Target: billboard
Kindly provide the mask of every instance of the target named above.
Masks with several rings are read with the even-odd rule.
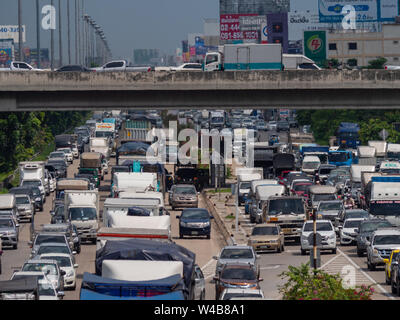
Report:
[[[19,43],[19,30],[18,25],[0,25],[0,39],[13,39],[14,43]],[[22,41],[25,42],[26,42],[26,29],[24,24],[22,27]]]
[[[0,39],[0,67],[9,67],[13,59],[14,53],[14,44],[13,39]]]
[[[259,40],[259,28],[255,30],[250,30],[242,31],[240,27],[240,19],[244,17],[255,16],[259,16],[255,14],[221,14],[220,17],[220,40],[223,41],[251,40]]]
[[[342,13],[342,8],[347,5],[353,6],[355,10],[356,22],[359,23],[381,21],[394,21],[395,17],[399,14],[399,7],[398,0],[318,0],[319,21],[323,23],[341,23],[344,17]]]
[[[326,31],[304,31],[304,49],[303,51],[305,56],[313,60],[317,65],[323,65],[327,58],[327,42]]]

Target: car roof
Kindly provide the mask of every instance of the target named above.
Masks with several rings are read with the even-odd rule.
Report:
[[[374,235],[391,235],[396,234],[400,235],[400,230],[399,230],[394,227],[390,228],[381,228],[374,231]]]
[[[64,246],[69,248],[69,246],[65,243],[66,244],[61,243],[47,242],[45,243],[43,243],[38,246]]]
[[[253,250],[253,247],[245,245],[228,245],[230,246],[226,246],[222,248],[222,250],[227,249],[248,249]]]
[[[51,256],[55,257],[53,256],[66,257],[71,258],[71,255],[66,253],[44,253],[39,255],[40,259],[38,260],[42,261],[47,259],[42,259],[42,257],[47,257]]]
[[[27,260],[24,264],[29,264],[27,263],[33,264],[38,263],[55,264],[57,264],[57,261],[56,260],[44,259],[29,259],[31,260]]]
[[[349,218],[347,219],[343,222],[352,221],[363,221],[366,219],[362,218]]]
[[[320,219],[316,220],[316,223],[327,223],[325,222],[331,223],[331,221],[326,219]],[[305,221],[305,224],[308,224],[313,223],[313,220],[309,220]]]

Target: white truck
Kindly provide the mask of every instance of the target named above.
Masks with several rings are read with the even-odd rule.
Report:
[[[268,201],[270,197],[274,196],[276,197],[280,196],[284,196],[287,188],[283,185],[277,184],[272,185],[259,185],[256,187],[254,207],[250,214],[250,222],[262,223],[263,219],[263,202]]]
[[[99,123],[96,123],[95,133],[95,137],[98,138],[105,138],[103,137],[110,138],[114,138],[115,132],[115,123],[108,123],[103,122]]]
[[[0,194],[0,217],[6,216],[7,217],[13,217],[14,221],[18,224],[18,211],[16,201],[16,195],[12,194]]]
[[[130,66],[126,60],[115,60],[107,63],[100,67],[90,69],[97,72],[113,72],[119,71],[140,72],[150,72],[151,70],[151,66]]]
[[[391,160],[400,160],[400,144],[398,144],[388,143],[387,150],[387,158]]]
[[[368,146],[373,147],[375,147],[376,151],[376,156],[379,164],[383,159],[385,159],[387,152],[387,148],[388,144],[386,141],[382,141],[376,140],[378,141],[368,141]]]
[[[361,182],[361,176],[362,172],[375,172],[375,166],[373,165],[368,165],[352,164],[350,168],[350,177],[352,182],[362,183]]]
[[[376,155],[376,148],[373,146],[358,146],[357,148],[358,164],[363,165],[376,165],[377,160]]]
[[[151,210],[154,215],[160,215],[167,214],[167,210],[165,208],[164,197],[162,192],[150,191],[143,192],[139,191],[133,192],[125,191],[121,191],[118,198],[125,199],[129,199],[134,200],[137,206],[142,206],[141,202],[145,208],[151,205]],[[154,211],[152,204],[156,204],[157,211]]]
[[[204,64],[204,71],[223,71],[252,70],[282,70],[283,66],[282,59],[282,48],[281,44],[253,44],[248,43],[244,44],[228,44],[219,47],[219,52],[208,52],[205,57]]]
[[[89,143],[89,152],[97,152],[103,154],[106,159],[109,159],[110,155],[110,149],[109,138],[104,138],[106,137],[101,138],[91,137]]]
[[[263,168],[240,168],[236,169],[237,182],[238,196],[238,204],[241,205],[241,204],[246,202],[251,186],[251,182],[255,180],[261,180],[263,177]]]
[[[113,178],[113,183],[111,193],[111,197],[115,198],[119,196],[120,191],[128,191],[132,192],[143,191],[141,192],[148,191],[153,191],[157,189],[157,173],[141,172],[115,172]]]
[[[162,279],[178,274],[183,277],[183,261],[162,261],[140,260],[109,260],[107,259],[102,262],[102,277],[110,279],[129,281],[148,281]]]
[[[49,182],[46,178],[45,171],[45,161],[34,161],[32,162],[19,162],[19,169],[20,177],[19,184],[20,186],[29,187],[35,186],[39,187],[41,194],[44,199],[43,200],[45,203],[46,195],[50,194]]]
[[[9,68],[0,68],[0,71],[43,71],[42,69],[38,69],[33,67],[27,63],[26,62],[16,61],[12,61]]]
[[[299,54],[282,54],[282,61],[284,68],[284,70],[321,70],[321,68],[316,65],[314,61],[307,57],[303,55]]]
[[[91,241],[96,244],[97,232],[99,228],[99,195],[97,190],[83,190],[81,191],[65,190],[65,205],[64,209],[65,219],[71,221],[71,223],[75,225],[82,241]]]

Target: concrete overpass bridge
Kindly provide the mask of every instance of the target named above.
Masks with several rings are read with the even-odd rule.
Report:
[[[79,110],[123,108],[182,109],[207,108],[229,109],[234,108],[283,108],[304,109],[335,108],[358,108],[363,109],[374,108],[391,109],[400,107],[400,71],[372,70],[321,70],[296,70],[292,71],[243,71],[221,72],[158,72],[138,73],[128,72],[94,73],[21,72],[0,72],[0,111],[69,110]]]

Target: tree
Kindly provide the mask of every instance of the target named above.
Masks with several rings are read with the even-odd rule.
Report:
[[[387,59],[382,57],[379,58],[374,60],[370,60],[368,63],[367,69],[384,69],[384,66],[387,61]]]

